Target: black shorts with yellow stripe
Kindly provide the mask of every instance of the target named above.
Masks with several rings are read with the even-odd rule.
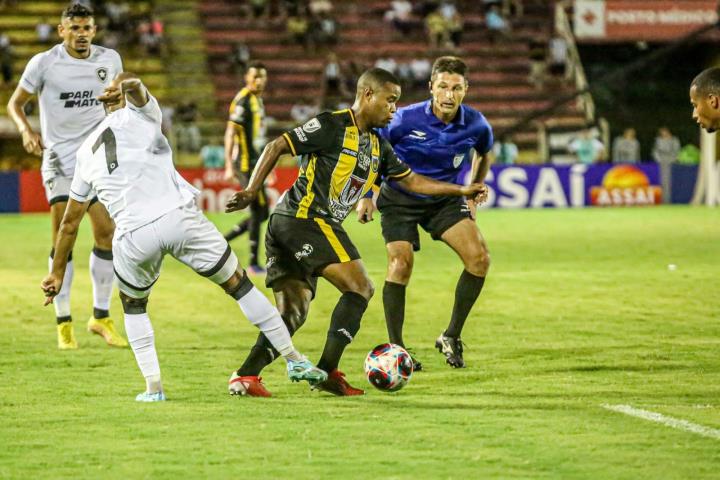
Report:
[[[325,267],[331,264],[347,262],[361,258],[359,253],[341,225],[318,218],[303,219],[275,213],[270,217],[265,238],[265,246],[267,258],[267,266],[266,285],[271,288],[280,280],[293,279],[305,282],[311,290],[314,298],[316,292],[317,278]]]

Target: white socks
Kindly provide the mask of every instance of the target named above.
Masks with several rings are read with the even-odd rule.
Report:
[[[146,378],[147,390],[148,393],[156,393],[163,390],[160,378],[160,368],[154,341],[154,332],[147,312],[141,314],[124,314],[125,330],[130,344],[142,374]]]
[[[52,301],[56,312],[56,317],[67,317],[71,315],[70,300],[70,295],[74,272],[73,263],[71,259],[67,264],[63,280],[63,284],[59,292]],[[52,256],[49,259],[49,271],[52,271]]]
[[[114,278],[113,264],[112,259],[112,252],[100,250],[99,253],[104,257],[110,257],[102,259],[94,248],[90,255],[89,265],[93,288],[93,304],[94,308],[109,311]]]
[[[250,291],[237,301],[241,309],[252,324],[256,325],[267,338],[276,350],[284,357],[289,360],[300,361],[305,359],[295,348],[292,342],[289,332],[278,311],[262,293],[254,286]]]

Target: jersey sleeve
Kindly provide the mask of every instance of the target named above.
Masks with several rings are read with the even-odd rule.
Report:
[[[44,73],[43,62],[44,54],[40,53],[32,57],[25,69],[20,80],[19,84],[23,89],[32,94],[36,94],[40,89],[41,91],[44,81]]]
[[[292,154],[296,156],[319,151],[331,147],[334,141],[338,125],[332,118],[330,114],[323,113],[311,119],[304,124],[282,134],[291,149]]]
[[[381,145],[380,176],[384,178],[391,178],[395,180],[401,179],[409,175],[412,171],[407,164],[406,164],[397,157],[391,146],[387,141],[383,139]]]
[[[81,162],[80,158],[82,154],[78,152],[78,161],[76,165],[76,168],[70,188],[69,197],[78,202],[83,203],[87,201],[91,191],[91,186],[83,180],[80,168],[82,162]]]
[[[248,117],[251,113],[246,101],[248,97],[244,97],[238,98],[236,97],[231,103],[229,109],[228,116],[228,120],[240,126],[244,125],[248,119]]]
[[[140,108],[130,102],[126,102],[129,109],[135,112],[148,121],[160,124],[162,120],[162,114],[158,103],[154,96],[152,96],[148,91],[148,102]]]
[[[494,141],[494,137],[492,127],[486,122],[482,127],[479,133],[477,141],[474,147],[475,151],[480,155],[485,155],[492,149]]]

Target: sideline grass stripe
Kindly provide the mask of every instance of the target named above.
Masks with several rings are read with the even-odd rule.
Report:
[[[696,424],[688,421],[667,416],[658,413],[632,407],[628,405],[613,405],[603,404],[602,407],[609,410],[650,421],[662,424],[669,427],[687,431],[706,437],[720,440],[720,430]]]

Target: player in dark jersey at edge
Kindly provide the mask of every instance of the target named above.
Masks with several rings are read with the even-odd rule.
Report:
[[[436,339],[436,347],[445,357],[450,367],[461,368],[465,366],[461,333],[466,320],[483,287],[490,262],[487,246],[475,222],[475,202],[456,197],[428,197],[412,193],[400,182],[388,177],[382,184],[377,204],[381,214],[381,225],[388,256],[387,275],[383,290],[383,303],[390,342],[404,346],[403,335],[406,289],[412,273],[415,252],[420,249],[418,224],[436,240],[442,240],[458,254],[465,267],[456,285],[454,304],[448,328]],[[471,182],[483,182],[491,163],[488,154],[494,144],[491,126],[480,112],[462,103],[468,88],[466,64],[458,57],[440,57],[434,62],[430,82],[431,99],[399,109],[392,122],[379,133],[391,143],[398,157],[416,172],[439,180],[461,184],[464,179],[459,177],[464,162],[472,161]],[[358,217],[361,222],[371,220],[373,207],[371,198],[365,198],[358,203]],[[413,357],[415,369],[421,371],[422,365]]]
[[[339,396],[364,394],[362,390],[350,386],[338,368],[342,352],[359,331],[361,319],[373,294],[374,289],[356,249],[341,224],[360,198],[367,193],[380,177],[396,179],[407,190],[427,195],[470,196],[481,202],[487,194],[486,186],[478,184],[466,186],[436,181],[414,173],[396,157],[388,143],[380,138],[373,129],[385,126],[392,119],[401,90],[395,75],[374,67],[362,74],[358,81],[355,103],[350,109],[322,113],[301,126],[287,132],[266,146],[246,190],[236,193],[227,206],[227,212],[241,209],[253,201],[266,176],[271,172],[281,154],[301,155],[301,169],[297,180],[283,196],[269,221],[266,237],[267,269],[266,284],[273,289],[277,307],[292,334],[305,322],[311,300],[315,294],[318,276],[322,276],[338,289],[342,294],[332,314],[326,342],[318,366],[328,372],[328,379],[315,387]],[[255,396],[270,396],[257,375],[278,356],[261,334],[238,374],[246,380],[247,394]]]
[[[692,80],[689,92],[690,100],[693,107],[692,114],[692,118],[701,128],[705,129],[708,133],[712,133],[720,129],[720,67],[713,67],[704,70]]]
[[[245,75],[245,87],[239,91],[231,103],[224,140],[225,154],[225,180],[238,179],[242,188],[246,187],[259,156],[259,143],[263,140],[264,107],[262,97],[267,81],[266,67],[260,62],[252,62]],[[247,270],[251,273],[257,274],[265,272],[258,259],[261,225],[270,216],[265,189],[261,187],[256,198],[250,205],[250,216],[238,224],[224,236],[226,240],[230,241],[248,232],[250,244],[250,257]]]

